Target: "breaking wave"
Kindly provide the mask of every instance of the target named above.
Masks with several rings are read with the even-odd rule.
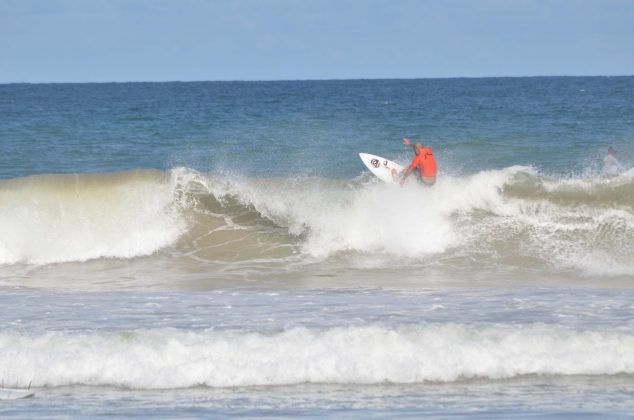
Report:
[[[186,229],[186,222],[181,217],[179,200],[176,194],[178,187],[171,176],[157,171],[138,171],[134,172],[100,175],[58,175],[36,176],[0,182],[0,265],[21,262],[41,264],[86,260],[107,257],[129,258],[149,254],[175,242]]]
[[[543,324],[503,326],[495,325],[472,326],[459,324],[387,327],[378,326],[338,327],[322,330],[295,328],[272,334],[238,331],[184,331],[172,329],[137,330],[105,333],[82,333],[50,332],[33,336],[4,331],[0,335],[0,369],[6,381],[26,385],[31,381],[34,386],[96,385],[146,389],[182,388],[198,386],[217,387],[311,383],[357,384],[447,382],[472,378],[503,379],[526,375],[606,375],[634,373],[634,336],[627,332],[581,331]]]
[[[45,264],[105,258],[130,258],[155,254],[184,256],[195,261],[282,261],[289,257],[316,260],[353,255],[379,255],[388,262],[412,259],[473,267],[501,266],[578,271],[592,275],[630,275],[634,273],[634,170],[612,177],[562,179],[544,176],[532,168],[515,166],[499,170],[484,171],[468,176],[444,176],[432,189],[411,185],[401,188],[362,178],[349,181],[316,178],[264,179],[213,176],[181,167],[170,171],[135,171],[115,174],[34,176],[0,182],[0,264]]]

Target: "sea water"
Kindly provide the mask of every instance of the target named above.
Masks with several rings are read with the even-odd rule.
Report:
[[[72,416],[326,416],[557,417],[584,416],[626,417],[634,407],[634,77],[480,78],[476,79],[0,85],[0,376],[5,386],[34,388],[33,399],[1,402],[0,416],[17,418]],[[414,154],[400,143],[404,135],[433,149],[440,169],[435,187],[386,185],[373,177],[358,158],[359,151],[377,154],[406,165]],[[604,163],[609,146],[617,150],[617,165]]]

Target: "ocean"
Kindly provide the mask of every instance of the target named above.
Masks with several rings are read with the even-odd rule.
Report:
[[[0,417],[216,417],[245,416],[509,418],[629,417],[634,410],[634,77],[529,77],[525,78],[65,84],[0,84],[0,378],[4,387],[31,387],[37,394],[31,399],[0,401]],[[400,143],[405,135],[432,148],[439,167],[438,183],[428,189],[411,180],[402,187],[377,180],[363,165],[357,153],[369,152],[408,165],[414,154]],[[608,147],[615,148],[617,161],[606,160]]]

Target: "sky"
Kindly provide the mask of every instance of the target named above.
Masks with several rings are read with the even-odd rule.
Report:
[[[570,75],[634,75],[634,0],[0,0],[0,83],[150,81],[356,79]]]

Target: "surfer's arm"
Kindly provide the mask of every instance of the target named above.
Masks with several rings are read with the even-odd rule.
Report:
[[[403,145],[406,145],[404,146],[409,147],[416,153],[415,145],[413,145],[408,137],[404,137],[403,140]]]
[[[405,182],[405,181],[411,174],[415,169],[415,166],[410,165],[403,173],[401,178],[400,185],[403,186]]]

